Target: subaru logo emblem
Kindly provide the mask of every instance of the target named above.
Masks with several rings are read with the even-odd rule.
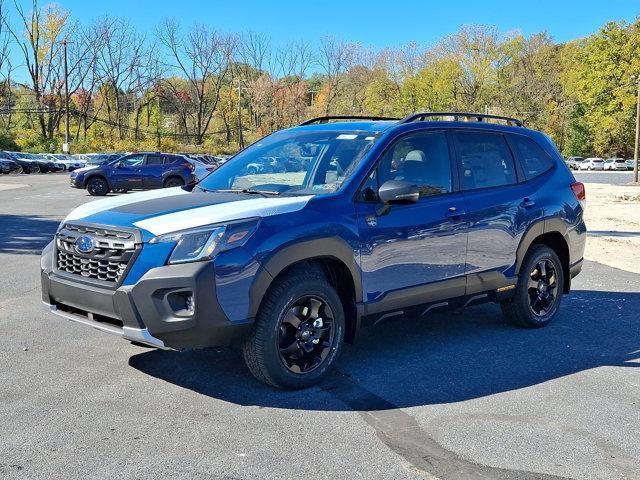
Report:
[[[94,241],[92,237],[84,235],[80,237],[76,240],[75,245],[76,250],[80,253],[89,253],[93,250],[94,246]]]

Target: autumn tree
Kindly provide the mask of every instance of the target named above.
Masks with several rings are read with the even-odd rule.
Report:
[[[185,134],[191,135],[197,145],[202,144],[220,103],[220,92],[230,71],[231,61],[236,41],[232,36],[221,34],[203,25],[195,25],[185,36],[181,33],[178,23],[167,19],[160,28],[159,39],[168,52],[167,68],[181,75],[185,81],[176,82],[169,78],[163,82],[165,91],[175,99],[183,99],[175,105],[181,110],[180,114],[184,120]]]

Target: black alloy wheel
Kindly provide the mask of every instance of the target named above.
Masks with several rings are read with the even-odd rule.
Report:
[[[95,196],[103,196],[107,194],[109,190],[108,184],[104,178],[100,177],[92,177],[87,184],[87,190],[90,195]]]
[[[308,295],[299,298],[293,302],[287,312],[280,321],[278,343],[279,358],[288,370],[297,374],[307,374],[319,367],[325,361],[334,345],[335,337],[333,327],[334,320],[331,308],[325,301],[318,297]]]
[[[321,381],[333,368],[344,344],[345,328],[345,315],[341,299],[321,268],[313,264],[297,267],[275,280],[265,295],[258,310],[252,330],[243,343],[242,350],[246,366],[257,379],[271,386],[288,389],[307,388]]]
[[[562,264],[556,252],[546,245],[534,245],[527,254],[520,269],[520,275],[512,297],[500,302],[503,313],[514,323],[525,327],[536,328],[544,326],[551,322],[558,311],[564,289],[564,272]]]
[[[556,267],[550,259],[541,259],[535,266],[531,272],[528,285],[529,305],[532,313],[537,316],[543,317],[553,310],[557,299],[558,291],[557,293],[558,284],[556,271]]]

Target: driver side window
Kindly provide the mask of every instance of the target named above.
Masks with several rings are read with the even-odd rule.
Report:
[[[131,167],[138,166],[142,164],[144,159],[144,155],[133,155],[133,156],[125,158],[119,161],[120,165],[124,166],[125,167]]]
[[[379,160],[376,167],[364,183],[361,196],[362,200],[367,201],[377,200],[377,190],[385,182],[391,180],[400,180],[417,184],[420,190],[420,198],[452,192],[451,162],[446,134],[441,131],[423,131],[406,135],[395,141],[385,152]]]

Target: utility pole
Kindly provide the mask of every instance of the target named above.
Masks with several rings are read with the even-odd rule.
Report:
[[[63,153],[70,154],[70,135],[69,112],[69,101],[68,78],[68,71],[67,52],[67,48],[68,42],[65,38],[62,42],[64,53],[64,66],[65,88],[65,142],[63,145]]]
[[[638,164],[640,153],[640,88],[640,77],[635,75],[631,78],[636,81],[637,85],[636,126],[635,142],[634,161],[634,168],[633,172],[634,182],[637,183],[638,181]]]
[[[241,98],[241,85],[238,79],[238,104],[237,108],[238,124],[238,138],[240,150],[244,149],[244,145],[243,130],[242,123]]]

